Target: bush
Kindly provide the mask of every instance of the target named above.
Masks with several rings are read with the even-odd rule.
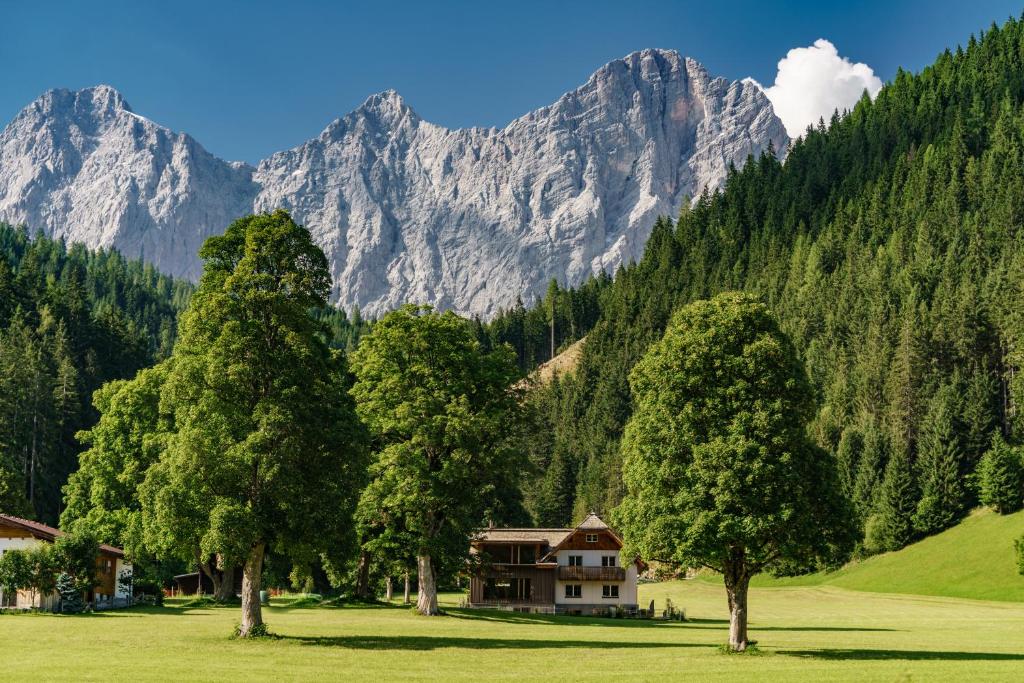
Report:
[[[156,581],[143,579],[135,579],[133,582],[133,595],[136,600],[142,604],[159,605],[163,605],[163,600],[164,596],[163,589],[160,583]]]

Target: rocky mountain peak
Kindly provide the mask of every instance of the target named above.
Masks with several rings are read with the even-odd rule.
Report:
[[[639,258],[656,216],[677,214],[682,202],[722,183],[730,163],[739,165],[771,144],[784,151],[789,137],[757,85],[711,77],[700,63],[670,49],[636,51],[601,67],[587,81],[552,104],[522,116],[503,128],[449,129],[423,121],[394,89],[371,95],[359,108],[329,124],[319,136],[251,166],[219,160],[193,140],[136,115],[117,90],[103,85],[78,91],[52,90],[31,104],[0,135],[0,220],[23,224],[94,247],[117,247],[130,256],[141,256],[169,273],[194,278],[201,272],[197,251],[207,236],[221,232],[237,215],[283,207],[308,228],[328,256],[334,279],[334,296],[341,305],[377,316],[405,302],[423,302],[485,317],[541,294],[551,278],[572,286],[593,273]]]
[[[95,122],[110,121],[123,112],[132,113],[132,109],[120,92],[108,85],[99,85],[78,90],[52,89],[48,91],[22,110],[21,115],[52,120],[81,120]]]

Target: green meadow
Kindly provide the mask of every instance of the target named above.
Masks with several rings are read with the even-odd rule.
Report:
[[[901,550],[849,565],[838,572],[786,579],[758,578],[750,596],[751,634],[757,641],[756,653],[724,655],[718,647],[727,640],[727,606],[720,580],[711,577],[640,585],[640,601],[663,609],[667,599],[686,610],[687,622],[674,622],[538,616],[456,608],[461,595],[444,595],[445,616],[425,618],[400,605],[332,607],[301,597],[275,599],[264,615],[276,638],[245,641],[229,637],[239,616],[238,607],[190,607],[186,601],[169,601],[168,606],[73,616],[39,614],[0,616],[0,638],[8,644],[1,677],[6,680],[346,680],[633,680],[726,680],[963,681],[1024,679],[1024,578],[1015,573],[1011,541],[1024,531],[1024,512],[1006,516],[977,511],[959,526]]]
[[[1024,536],[1024,511],[1009,515],[999,515],[987,509],[978,509],[957,526],[897,551],[874,556],[860,562],[852,563],[835,572],[780,579],[763,576],[756,577],[751,584],[764,587],[827,586],[863,591],[1024,602],[1024,578],[1017,571],[1013,540]]]
[[[697,680],[1020,680],[1024,667],[1024,604],[867,593],[832,587],[756,588],[751,593],[751,631],[758,644],[757,654],[725,655],[718,648],[727,638],[727,613],[723,589],[709,582],[689,581],[643,585],[641,599],[662,604],[667,596],[687,610],[688,623],[515,615],[503,612],[455,609],[457,596],[448,595],[445,617],[423,618],[400,606],[362,607],[293,606],[288,600],[275,600],[265,616],[277,638],[251,641],[233,640],[228,635],[238,618],[238,607],[188,608],[180,605],[78,616],[32,615],[0,617],[0,638],[11,645],[5,655],[3,678],[7,680],[354,680]]]

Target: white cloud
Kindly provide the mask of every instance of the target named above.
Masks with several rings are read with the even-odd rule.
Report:
[[[816,124],[821,117],[827,122],[835,110],[843,111],[852,108],[866,89],[873,98],[884,84],[865,63],[853,63],[838,54],[836,47],[829,40],[817,39],[812,46],[791,49],[779,63],[774,85],[764,90],[790,136],[795,137],[804,134],[808,125]]]

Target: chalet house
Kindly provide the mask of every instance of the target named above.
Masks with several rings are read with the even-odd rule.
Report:
[[[97,561],[96,584],[86,597],[97,608],[111,607],[126,602],[128,596],[117,581],[123,569],[132,572],[132,564],[125,561],[123,550],[103,543],[100,547]],[[0,555],[9,550],[25,549],[41,543],[51,543],[65,532],[37,522],[0,513]],[[0,607],[54,609],[60,600],[56,594],[32,596],[31,592],[23,590],[7,594],[0,586]]]
[[[640,564],[622,557],[622,539],[593,511],[576,528],[490,528],[478,531],[471,540],[471,552],[479,562],[470,583],[469,606],[509,609],[517,611],[576,614],[608,614],[611,608],[620,607],[629,613],[637,610],[637,582]]]

